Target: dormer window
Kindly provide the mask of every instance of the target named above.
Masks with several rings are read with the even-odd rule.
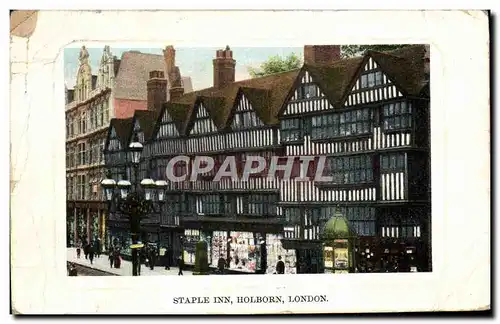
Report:
[[[312,98],[317,96],[316,89],[317,89],[316,85],[311,83],[306,83],[308,84],[302,84],[299,89],[298,94],[298,99],[307,99]]]
[[[361,88],[369,88],[382,85],[382,72],[380,71],[376,71],[374,72],[366,73],[361,76]]]
[[[258,127],[264,125],[261,121],[256,115],[254,111],[246,111],[244,112],[239,112],[234,115],[233,123],[232,127],[234,128],[232,129],[245,129]]]

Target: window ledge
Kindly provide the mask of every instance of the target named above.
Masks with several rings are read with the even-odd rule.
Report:
[[[395,129],[384,129],[382,126],[382,130],[384,134],[396,134],[404,132],[409,132],[413,130],[412,127],[401,128]]]
[[[374,134],[370,132],[371,133],[356,135],[351,135],[339,137],[334,137],[318,139],[311,139],[311,142],[316,143],[325,143],[338,142],[342,142],[348,140],[354,140],[367,138],[371,138]]]
[[[304,140],[302,138],[301,140],[287,141],[285,141],[281,140],[281,144],[284,145],[299,145],[304,144]]]
[[[376,185],[374,180],[370,182],[359,183],[353,184],[341,184],[330,182],[317,182],[316,181],[315,186],[321,189],[322,188],[327,188],[348,189],[367,189],[372,188]]]

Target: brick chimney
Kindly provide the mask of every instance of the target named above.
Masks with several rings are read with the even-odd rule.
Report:
[[[213,84],[215,88],[221,88],[235,81],[235,68],[236,62],[232,56],[232,51],[228,46],[223,50],[216,50],[216,57],[213,61],[214,71],[213,70],[214,78],[214,84]]]
[[[304,64],[330,64],[341,59],[340,54],[340,45],[304,45]]]
[[[167,101],[167,81],[163,71],[149,71],[149,79],[147,82],[147,104],[148,110],[160,111],[163,103]]]
[[[171,81],[171,85],[169,91],[169,101],[173,101],[181,97],[184,93],[184,89],[180,75],[179,67],[175,67],[169,78]]]
[[[176,52],[173,46],[172,45],[168,45],[163,51],[165,64],[166,66],[167,73],[170,73],[175,67],[175,58]]]

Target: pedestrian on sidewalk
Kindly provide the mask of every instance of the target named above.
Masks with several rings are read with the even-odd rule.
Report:
[[[94,257],[95,253],[95,247],[91,244],[90,243],[88,252],[90,263],[93,264]]]
[[[81,253],[82,242],[80,241],[78,241],[76,247],[77,257],[79,260]]]
[[[101,252],[101,243],[100,238],[97,238],[95,244],[95,250],[96,258],[100,258]]]
[[[171,249],[167,246],[165,249],[164,255],[165,263],[165,270],[170,270],[171,256]]]
[[[121,263],[122,259],[121,256],[121,252],[119,248],[116,248],[115,252],[114,253],[114,267],[118,269],[122,268],[121,267]]]
[[[224,274],[225,264],[226,266],[226,260],[225,262],[224,258],[220,257],[218,260],[218,273],[220,274]]]
[[[281,256],[278,256],[278,261],[276,265],[276,270],[277,274],[284,274],[285,270],[285,265],[283,261]]]
[[[179,272],[178,273],[179,277],[181,275],[183,275],[184,262],[182,256],[179,256],[178,261]]]
[[[88,259],[89,251],[90,244],[87,242],[86,241],[84,248],[83,247],[84,251],[85,259]]]
[[[149,262],[149,266],[151,270],[154,270],[154,267],[156,263],[157,252],[155,247],[151,245],[150,244],[149,253],[149,257],[148,255]]]
[[[114,260],[114,255],[112,247],[111,249],[110,247],[109,252],[108,259],[110,263],[110,268],[113,268]]]

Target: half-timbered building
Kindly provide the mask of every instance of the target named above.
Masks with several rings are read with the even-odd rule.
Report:
[[[304,50],[305,64],[298,70],[234,82],[234,62],[230,48],[217,51],[214,61],[214,85],[210,88],[169,98],[158,116],[143,165],[155,180],[167,180],[166,171],[178,177],[186,176],[184,181],[170,183],[168,194],[168,211],[160,217],[160,228],[163,219],[174,219],[174,224],[185,231],[183,237],[171,237],[170,245],[181,245],[186,263],[194,263],[193,243],[201,239],[209,241],[209,260],[214,267],[222,258],[232,270],[244,272],[273,272],[278,255],[284,258],[288,272],[323,272],[322,228],[339,207],[349,222],[349,226],[355,235],[356,271],[385,271],[397,264],[402,271],[430,271],[430,161],[428,52],[426,46],[416,45],[389,52],[369,52],[360,57],[341,60],[339,46],[306,46]],[[258,154],[269,162],[272,156],[294,157],[291,179],[284,178],[282,172],[272,179],[268,179],[267,168],[243,181],[229,177],[215,178],[226,157],[234,157],[240,176],[247,158]],[[215,162],[214,170],[193,176],[192,162],[198,156],[211,156]],[[316,181],[315,174],[321,166],[320,157],[324,157],[323,175],[330,177],[328,181]],[[191,161],[176,162],[170,171],[166,167],[171,159],[181,155],[189,156]],[[310,181],[301,181],[305,177],[310,177]]]
[[[430,231],[429,177],[429,98],[421,92],[428,86],[424,46],[414,46],[387,53],[369,52],[362,57],[338,61],[325,67],[306,63],[301,70],[291,97],[280,113],[281,140],[287,155],[326,155],[325,173],[333,178],[330,182],[283,182],[280,202],[288,225],[285,229],[283,244],[287,247],[296,249],[304,267],[301,272],[323,271],[311,265],[324,263],[320,235],[322,225],[333,215],[335,208],[339,206],[349,222],[358,239],[357,251],[374,250],[379,260],[399,258],[400,254],[412,253],[412,270],[430,270],[428,251],[430,240],[424,238]],[[358,258],[360,265],[364,260],[372,271],[382,271],[388,267],[383,261],[373,265],[360,251]],[[402,243],[409,249],[393,248],[394,242]],[[402,264],[409,260],[397,260]]]
[[[168,99],[167,92],[161,93],[154,90],[163,85],[167,85],[170,80],[175,93],[192,91],[192,87],[190,77],[181,77],[179,69],[175,64],[175,51],[172,46],[167,46],[162,55],[147,54],[134,51],[125,51],[119,59],[113,55],[109,46],[104,47],[96,75],[92,74],[92,68],[88,50],[83,46],[80,50],[78,71],[76,77],[76,83],[73,89],[66,88],[66,155],[67,195],[67,245],[72,246],[79,241],[84,242],[98,238],[105,242],[107,210],[100,184],[105,175],[105,164],[104,151],[109,131],[110,119],[115,118],[133,118],[135,110],[160,110],[163,102]],[[156,92],[157,98],[149,97],[150,92]],[[157,74],[150,75],[151,70]]]

